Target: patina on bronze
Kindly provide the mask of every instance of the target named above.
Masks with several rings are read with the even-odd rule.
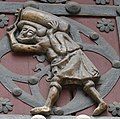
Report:
[[[94,110],[93,115],[98,115],[100,114],[107,109],[107,105],[106,104],[101,97],[99,93],[95,88],[95,82],[99,81],[100,76],[99,72],[92,62],[89,59],[83,52],[80,48],[80,47],[76,42],[72,40],[69,30],[70,25],[65,21],[61,18],[55,16],[49,13],[32,8],[28,7],[19,12],[19,16],[14,25],[9,29],[8,34],[10,41],[12,50],[17,53],[19,52],[22,53],[27,53],[38,54],[42,53],[46,55],[48,61],[50,62],[51,66],[51,71],[52,75],[50,84],[50,88],[49,92],[48,97],[44,106],[42,107],[38,107],[34,108],[30,111],[33,115],[37,114],[50,115],[51,113],[52,107],[59,97],[59,95],[64,85],[72,84],[76,84],[82,87],[85,92],[94,100],[98,103],[98,107]],[[17,36],[14,34],[19,31],[20,31],[19,35]]]

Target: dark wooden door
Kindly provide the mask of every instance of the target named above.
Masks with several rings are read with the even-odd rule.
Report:
[[[102,96],[106,97],[104,99],[108,105],[109,105],[116,101],[116,102],[120,103],[120,96],[119,92],[120,84],[119,76],[120,72],[120,16],[119,18],[120,12],[120,8],[116,6],[120,4],[119,0],[111,0],[108,2],[106,2],[110,0],[72,0],[72,1],[79,3],[81,7],[81,11],[77,15],[68,13],[64,11],[62,7],[55,11],[56,7],[52,10],[52,9],[46,8],[47,12],[49,9],[51,13],[58,15],[66,16],[75,21],[70,22],[73,23],[73,29],[75,24],[77,26],[76,20],[82,27],[79,32],[78,36],[74,37],[81,40],[88,45],[87,47],[83,46],[83,49],[85,53],[95,65],[99,70],[102,76],[106,76],[107,77],[103,80],[107,80],[105,84],[101,81],[97,88],[104,84],[104,90],[106,87],[107,92]],[[8,84],[4,85],[5,81],[10,82],[9,77],[13,78],[14,84],[31,96],[31,92],[35,96],[40,93],[46,100],[49,88],[49,82],[46,81],[46,77],[44,75],[37,86],[32,85],[28,85],[28,82],[21,82],[13,77],[11,76],[16,74],[20,76],[30,77],[35,74],[41,71],[35,72],[35,68],[40,68],[39,56],[35,56],[22,54],[15,54],[10,51],[10,48],[6,39],[6,30],[8,26],[14,23],[15,18],[14,14],[16,10],[26,4],[26,0],[4,0],[0,2],[0,39],[1,37],[0,46],[1,46],[0,51],[1,60],[0,65],[3,66],[0,70],[0,77],[3,81],[0,85],[0,95],[3,99],[0,100],[4,101],[9,100],[13,105],[13,107],[8,104],[10,107],[6,109],[2,101],[0,107],[1,114],[22,114],[29,115],[32,107],[24,102],[24,97],[18,98],[21,94],[20,90],[15,89],[18,95],[19,96],[14,96],[10,90],[7,86]],[[69,86],[64,88],[59,99],[56,104],[56,106],[62,107],[66,105],[76,96],[77,90],[77,86]],[[76,107],[77,112],[71,111],[70,115],[77,115],[84,114],[91,115],[96,106],[95,104],[92,106],[87,106],[79,111]],[[108,116],[112,116],[108,110],[101,115]],[[43,68],[49,64],[45,61],[41,66]],[[100,50],[91,46],[96,45],[100,46]],[[96,32],[100,37],[100,41],[96,39]],[[81,99],[76,102],[82,101],[85,103],[86,100]],[[42,75],[46,74],[45,69]],[[4,67],[9,70],[6,70],[3,71]],[[9,71],[13,73],[14,74],[9,74]],[[101,42],[102,39],[105,42]],[[56,4],[59,6],[60,4]],[[29,100],[29,98],[25,100]],[[95,37],[94,35],[95,32]]]

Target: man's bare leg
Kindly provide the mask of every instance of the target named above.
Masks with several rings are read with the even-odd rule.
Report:
[[[94,82],[90,80],[88,82],[84,84],[84,91],[94,100],[98,103],[98,107],[94,110],[93,115],[96,116],[94,115],[99,115],[107,109],[107,105],[101,97],[99,93],[95,88],[94,86]]]
[[[61,88],[61,86],[56,82],[52,82],[50,86],[50,90],[48,96],[48,97],[44,106],[42,107],[38,107],[34,108],[29,112],[34,115],[36,114],[49,115],[50,115],[51,111],[51,109],[54,104],[57,100],[58,99]]]

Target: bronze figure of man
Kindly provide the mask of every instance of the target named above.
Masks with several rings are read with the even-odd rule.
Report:
[[[64,21],[64,20],[49,13],[32,8],[29,7],[22,10],[20,16],[19,15],[19,20],[9,32],[8,30],[8,35],[11,43],[11,47],[13,51],[17,53],[18,52],[27,53],[38,54],[42,53],[46,55],[48,61],[50,62],[51,66],[51,70],[52,76],[50,84],[50,88],[48,96],[45,105],[41,107],[37,107],[32,109],[30,113],[34,115],[37,114],[49,115],[51,113],[51,109],[58,98],[63,86],[65,85],[72,84],[76,84],[82,87],[83,87],[83,89],[92,99],[98,103],[98,107],[94,110],[93,115],[98,115],[100,114],[107,109],[107,105],[106,104],[101,97],[99,93],[95,88],[95,82],[99,80],[100,76],[99,72],[92,62],[89,59],[83,52],[80,48],[80,46],[74,41],[73,41],[69,32],[69,24]],[[15,37],[15,33],[18,28],[20,32],[19,35]]]

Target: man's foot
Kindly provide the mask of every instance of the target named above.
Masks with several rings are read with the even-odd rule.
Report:
[[[33,115],[39,114],[43,115],[47,115],[45,116],[50,115],[51,111],[52,110],[48,107],[44,106],[42,107],[38,107],[31,109],[30,113]]]
[[[101,102],[103,103],[100,103],[96,109],[94,110],[93,115],[95,116],[99,115],[107,109],[107,104],[105,102]]]

